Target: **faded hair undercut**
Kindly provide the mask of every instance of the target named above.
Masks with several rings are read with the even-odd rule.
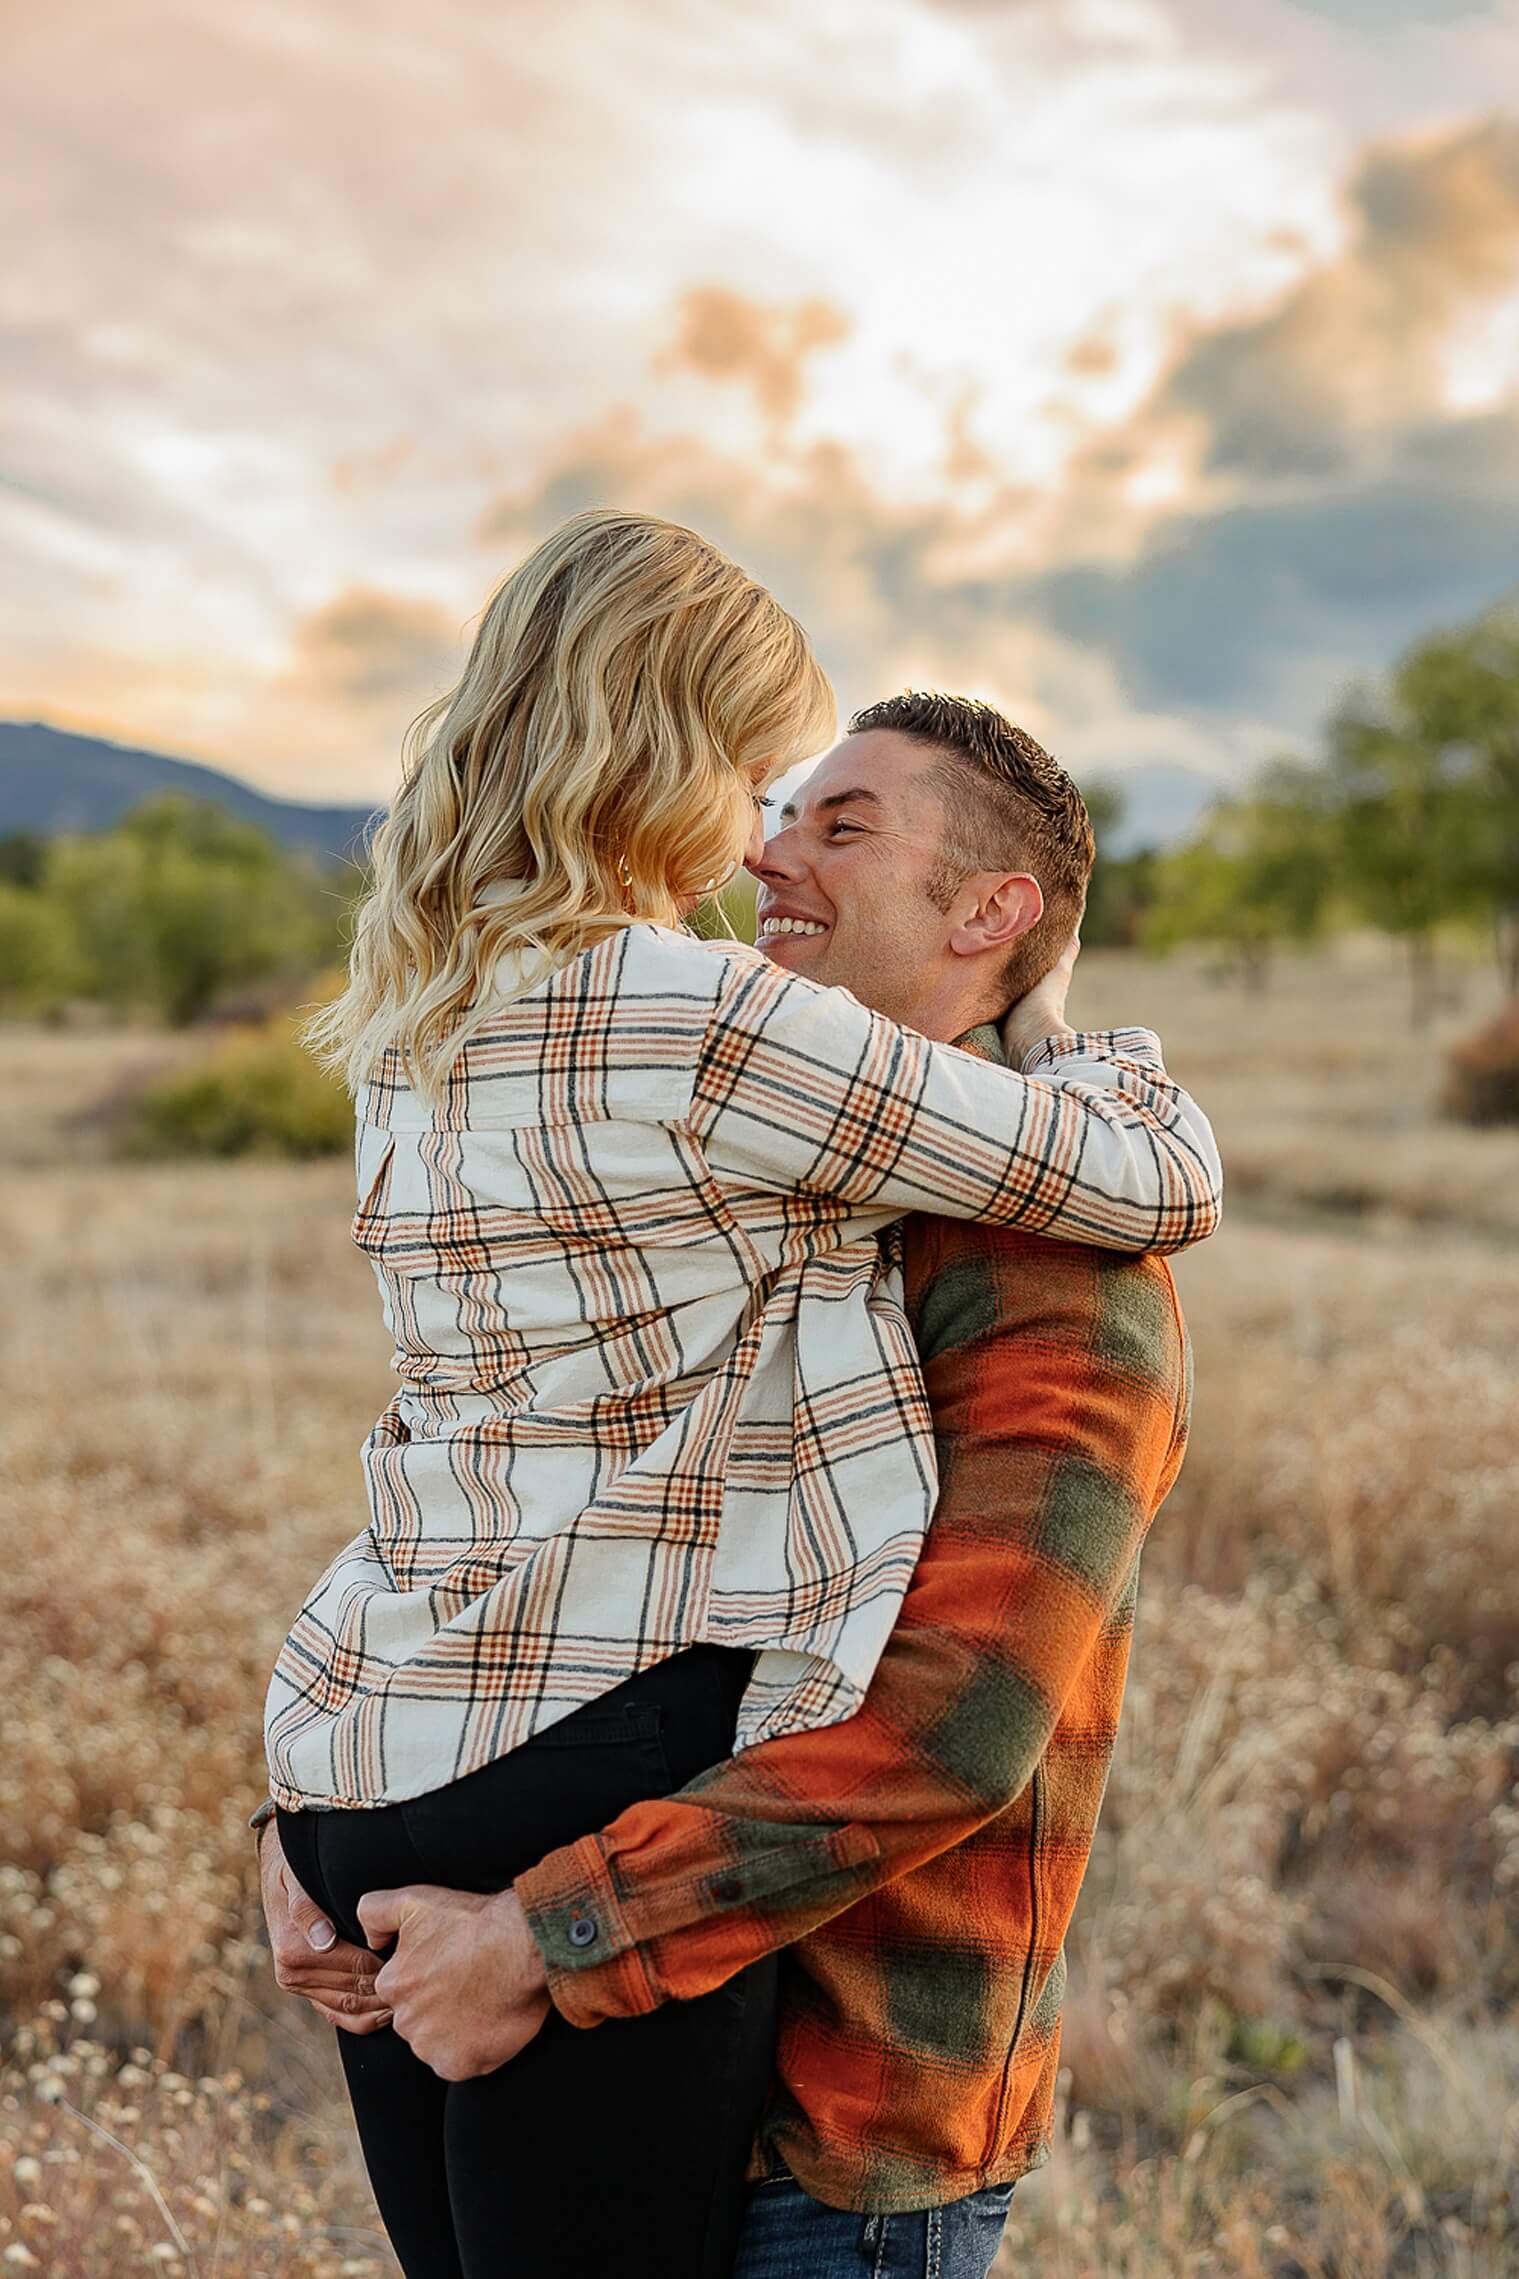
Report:
[[[906,691],[853,714],[849,734],[880,730],[902,735],[940,755],[927,780],[941,809],[943,825],[939,856],[925,888],[937,907],[945,910],[964,879],[978,872],[1027,873],[1038,882],[1045,902],[1041,919],[1013,945],[1001,977],[1010,1002],[1027,992],[1052,969],[1080,919],[1096,852],[1088,812],[1076,783],[1042,746],[990,704],[973,699],[925,691]]]

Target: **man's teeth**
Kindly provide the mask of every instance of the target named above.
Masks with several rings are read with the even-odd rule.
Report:
[[[785,917],[764,920],[761,933],[766,937],[778,934],[818,935],[827,931],[825,924]]]

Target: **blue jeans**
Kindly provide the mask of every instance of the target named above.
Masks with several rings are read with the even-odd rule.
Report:
[[[1014,2189],[1012,2184],[993,2186],[939,2208],[873,2217],[832,2209],[810,2196],[788,2175],[753,2187],[747,2201],[732,2279],[985,2279],[996,2257]]]

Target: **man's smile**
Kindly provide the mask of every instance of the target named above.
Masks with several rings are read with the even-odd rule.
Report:
[[[829,922],[778,902],[762,904],[757,913],[757,938],[761,943],[770,944],[785,939],[821,938],[831,930]]]

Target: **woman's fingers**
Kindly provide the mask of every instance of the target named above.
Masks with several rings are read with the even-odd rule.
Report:
[[[367,1950],[340,1940],[324,1951],[311,1951],[299,1939],[272,1943],[276,1980],[281,1989],[301,1993],[322,1990],[371,1990],[381,1961]]]
[[[368,1949],[343,1939],[326,1915],[304,1891],[283,1857],[276,1827],[266,1827],[259,1845],[260,1884],[276,1980],[281,1989],[307,1998],[330,2020],[351,2030],[373,2031],[373,2023],[388,2023],[389,2009],[374,1995],[374,1981],[381,1960]]]
[[[392,2011],[379,2001],[370,2001],[359,2007],[349,2007],[341,2002],[335,2003],[323,2000],[314,1995],[307,1995],[311,2007],[330,2024],[346,2032],[361,2035],[370,2034],[392,2023]]]
[[[325,1968],[305,1966],[290,1972],[279,1980],[282,1990],[320,1996],[329,1999],[351,1995],[369,1998],[374,1996],[375,1974],[373,1969],[330,1967]]]
[[[1046,1038],[1067,1030],[1065,1014],[1066,999],[1080,948],[1079,931],[1068,938],[1061,955],[1050,971],[1007,1011],[1002,1024],[1003,1045],[1013,1066],[1020,1066],[1030,1050]]]

